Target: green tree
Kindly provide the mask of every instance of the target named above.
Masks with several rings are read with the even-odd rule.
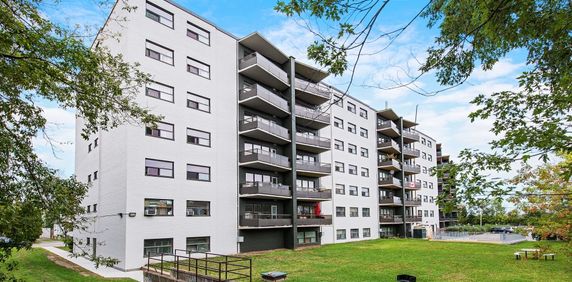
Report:
[[[571,153],[572,149],[572,42],[572,6],[568,0],[453,0],[431,0],[411,19],[395,30],[379,33],[380,15],[390,1],[310,0],[279,1],[274,9],[286,15],[323,23],[321,30],[313,30],[318,38],[307,49],[308,57],[338,76],[348,69],[348,52],[357,53],[353,68],[357,67],[363,47],[381,38],[389,38],[390,44],[420,17],[426,19],[428,28],[438,28],[439,34],[427,50],[428,56],[419,69],[420,74],[399,86],[408,87],[423,75],[434,71],[437,81],[445,88],[423,95],[432,95],[465,82],[479,65],[484,70],[489,70],[501,59],[514,50],[526,52],[526,69],[517,79],[520,89],[516,91],[499,91],[490,96],[480,95],[471,102],[479,108],[468,116],[473,121],[480,119],[494,119],[492,130],[498,138],[490,141],[492,152],[484,152],[468,149],[463,150],[457,163],[444,166],[438,170],[456,170],[459,182],[456,196],[472,206],[481,195],[500,197],[507,193],[507,181],[500,179],[491,181],[489,171],[509,171],[513,162],[537,157],[545,161],[557,152]],[[561,171],[569,178],[572,174],[572,165]]]
[[[73,177],[66,179],[59,178],[57,171],[49,168],[35,153],[32,141],[35,137],[44,136],[50,140],[46,132],[46,119],[38,102],[49,101],[64,109],[74,109],[77,116],[86,120],[81,135],[85,138],[101,130],[108,130],[126,122],[153,124],[160,118],[134,103],[134,97],[148,79],[148,75],[139,71],[137,65],[126,63],[121,56],[110,54],[109,50],[97,45],[91,48],[83,43],[83,35],[73,30],[54,24],[39,12],[42,0],[0,0],[0,238],[0,264],[6,261],[13,249],[29,247],[33,241],[39,237],[44,219],[62,224],[68,230],[81,225],[82,208],[80,204],[88,188]]]

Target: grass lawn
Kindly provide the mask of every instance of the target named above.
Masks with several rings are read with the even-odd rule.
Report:
[[[260,272],[273,271],[283,271],[288,273],[288,281],[395,281],[397,274],[408,274],[416,276],[418,281],[572,281],[572,258],[564,256],[558,249],[564,244],[552,243],[552,252],[556,253],[556,261],[532,260],[515,261],[513,253],[522,248],[534,248],[535,242],[526,242],[513,245],[501,245],[477,243],[433,242],[427,240],[403,239],[381,239],[377,240],[352,243],[326,245],[322,247],[292,251],[282,250],[253,255],[253,276],[259,280]]]
[[[26,281],[95,281],[135,281],[130,279],[106,279],[89,272],[84,271],[80,272],[69,268],[75,266],[60,258],[55,255],[50,254],[48,251],[37,248],[27,250],[22,250],[14,254],[12,258],[18,262],[18,267],[14,274],[15,274],[16,278]],[[56,263],[48,258],[48,255],[53,257],[59,263]],[[67,265],[65,267],[61,265]]]

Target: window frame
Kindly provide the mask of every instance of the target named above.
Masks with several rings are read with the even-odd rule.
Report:
[[[149,58],[166,64],[171,66],[175,66],[175,57],[174,50],[162,45],[147,39],[146,38],[145,45],[145,56]],[[171,63],[161,60],[161,56],[157,59],[150,56],[147,51],[149,50],[160,54],[161,55],[165,55],[166,57],[166,54],[164,54],[155,50],[148,48],[147,43],[150,43],[159,47],[167,50],[170,51],[172,56],[171,57],[172,62]]]
[[[185,249],[188,253],[206,253],[211,251],[211,240],[210,236],[195,236],[193,237],[186,237],[185,244],[186,242]],[[189,239],[205,239],[206,237],[207,241],[207,249],[205,250],[199,250],[199,248],[198,247],[196,251],[189,250]],[[204,243],[199,243],[202,245],[204,245]],[[197,245],[196,243],[194,244],[190,244],[193,245]]]
[[[208,46],[211,46],[211,32],[189,21],[187,21],[186,34],[186,36],[192,39],[202,43]],[[200,30],[207,33],[208,34],[207,43],[204,42],[198,39],[199,37],[200,39],[201,35],[189,29],[189,26],[191,26]],[[194,37],[189,36],[189,32],[191,32],[197,34],[197,39],[193,38]]]
[[[150,84],[145,85],[145,96],[164,101],[172,103],[175,103],[174,97],[175,95],[175,91],[174,87],[166,84],[151,80],[149,82],[152,84],[156,84],[160,86],[168,88],[172,90],[172,93],[163,92],[163,91],[153,88],[152,85],[148,85]],[[159,97],[154,97],[156,96],[149,95],[149,89],[159,92]],[[161,94],[165,94],[167,96],[171,96],[172,100],[163,99]]]
[[[143,250],[144,254],[143,254],[146,259],[150,253],[151,252],[146,252],[146,249],[153,248],[164,248],[169,246],[169,245],[164,245],[154,246],[156,245],[151,246],[147,246],[145,245],[145,241],[149,241],[153,240],[154,241],[161,240],[170,241],[170,255],[171,254],[173,253],[174,246],[174,242],[173,238],[154,238],[150,239],[144,239]],[[157,256],[161,254],[167,254],[164,252],[158,252],[153,255],[150,256],[152,257]]]
[[[174,14],[171,12],[149,1],[146,1],[145,13],[145,17],[150,19],[165,26],[171,28],[169,29],[174,29]],[[171,26],[168,25],[160,21],[161,20],[157,21],[150,17],[148,15],[149,9],[148,11],[147,5],[153,6],[153,7],[158,9],[166,13],[171,15]],[[152,11],[149,11],[153,14],[159,17],[159,18],[163,18],[159,15]]]
[[[186,139],[186,143],[192,145],[200,146],[205,147],[209,147],[209,149],[212,145],[212,137],[211,133],[206,131],[200,130],[193,128],[187,127],[186,134],[187,138]],[[189,137],[190,137],[207,140],[207,139],[205,139],[200,137],[189,135],[189,130],[195,131],[197,132],[204,133],[208,134],[208,141],[208,145],[204,145],[199,143],[195,143],[189,142]]]
[[[190,200],[186,200],[185,212],[186,216],[187,217],[210,217],[212,216],[211,203],[210,201]],[[198,206],[194,208],[192,206],[191,209],[193,211],[193,215],[189,213],[189,204],[191,204],[192,203],[197,203],[206,204],[206,209],[203,207]],[[200,214],[200,211],[198,214],[194,214],[194,209],[202,209],[206,210],[206,214]]]
[[[344,207],[336,206],[335,213],[336,211],[336,217],[346,217],[346,208]],[[343,215],[342,213],[343,211]]]
[[[164,176],[160,175],[160,170],[165,168],[158,168],[156,169],[159,169],[159,173],[158,175],[154,175],[148,174],[148,168],[149,168],[145,163],[145,176],[155,177],[168,178],[174,178],[174,162],[172,161],[163,160],[151,158],[145,158],[145,161],[149,160],[152,161],[156,161],[160,162],[169,163],[171,164],[171,176]],[[153,168],[155,168],[157,167],[150,167]]]
[[[186,67],[187,72],[192,74],[206,79],[211,80],[212,76],[211,71],[211,65],[196,59],[187,56]],[[201,70],[205,71],[205,70],[189,64],[189,60],[204,65],[208,67],[208,77],[206,77],[200,74],[200,69]],[[198,73],[194,73],[190,71],[189,70],[189,66],[191,66],[197,68],[199,71]]]
[[[143,215],[146,217],[163,217],[174,216],[174,199],[151,198],[144,198],[144,209]],[[159,213],[153,214],[147,214],[147,209],[152,207],[147,205],[147,201],[170,201],[171,206],[170,207],[170,214],[160,214]],[[156,209],[158,209],[158,207],[153,207]],[[159,208],[163,208],[161,207],[159,207]]]
[[[211,166],[200,165],[196,164],[187,163],[186,175],[186,179],[192,181],[211,182],[212,180],[212,170]],[[200,179],[200,177],[196,179],[190,179],[189,176],[189,166],[193,166],[205,168],[208,168],[208,180],[206,180]]]
[[[154,129],[147,126],[145,128],[145,136],[147,136],[162,139],[174,141],[175,139],[175,128],[174,124],[165,122],[159,122],[159,121],[155,123],[159,124],[168,125],[172,127],[172,131],[170,131],[172,135],[172,138],[164,137],[160,136],[162,131],[169,132],[168,130],[163,130],[158,128],[158,127]],[[159,136],[156,136],[152,134],[154,130],[156,130],[159,132]]]
[[[186,107],[191,109],[200,111],[202,112],[211,113],[211,99],[207,97],[190,92],[187,92]],[[192,107],[189,106],[189,101],[195,102],[196,103],[200,105],[205,105],[204,103],[200,103],[196,101],[192,100],[189,99],[189,96],[195,96],[204,99],[208,100],[208,111],[206,111],[202,109],[199,107],[196,108]]]

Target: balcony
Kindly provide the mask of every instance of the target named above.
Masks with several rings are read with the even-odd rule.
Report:
[[[315,153],[321,153],[327,151],[331,149],[331,140],[328,138],[317,136],[301,133],[297,132],[296,135],[296,145],[297,149],[299,149],[310,152]]]
[[[400,197],[392,196],[380,196],[379,201],[379,205],[382,206],[401,206],[402,204],[401,199]]]
[[[405,185],[405,189],[415,190],[420,189],[421,189],[421,183],[416,181],[406,181],[404,187]]]
[[[297,173],[300,175],[308,176],[313,177],[318,177],[325,176],[331,174],[331,164],[329,163],[313,162],[301,160],[297,160],[296,163],[297,169]]]
[[[404,174],[408,175],[413,174],[419,174],[420,172],[420,168],[412,165],[404,164],[402,165],[402,169],[404,173]]]
[[[266,198],[270,199],[279,198],[290,198],[292,194],[289,186],[285,185],[271,183],[265,182],[249,182],[241,184],[240,191],[241,197],[256,198]]]
[[[392,139],[378,138],[377,145],[378,150],[382,152],[393,154],[401,153],[398,144],[393,140]]]
[[[415,142],[419,142],[420,138],[420,136],[417,132],[410,130],[405,129],[402,133],[403,138],[403,142],[407,144]]]
[[[330,114],[319,109],[312,109],[304,106],[296,105],[295,110],[296,122],[301,125],[314,129],[320,129],[330,125]]]
[[[329,101],[331,97],[331,89],[323,85],[307,81],[299,78],[295,78],[295,84],[296,98],[311,104],[315,105],[319,105]]]
[[[380,215],[380,223],[383,224],[398,224],[403,223],[403,217],[400,215],[399,215],[384,214]]]
[[[405,201],[404,202],[406,206],[421,206],[422,202],[421,201],[421,197],[405,197]]]
[[[289,81],[287,73],[278,66],[257,52],[255,52],[246,56],[239,60],[239,73],[256,81],[262,82],[264,84],[280,90],[286,90],[289,86]]]
[[[297,199],[301,201],[305,200],[310,201],[321,201],[330,200],[332,197],[332,190],[330,189],[311,189],[307,188],[297,187],[296,193]]]
[[[239,134],[249,137],[277,144],[282,145],[286,144],[290,142],[290,135],[287,129],[275,123],[265,119],[258,117],[248,117],[241,121],[239,128]]]
[[[378,168],[382,169],[387,170],[399,171],[401,168],[400,164],[397,160],[393,159],[387,159],[383,160],[378,160]]]
[[[406,216],[406,219],[405,217],[406,222],[420,222],[422,221],[422,217],[420,216]]]
[[[394,122],[389,120],[378,120],[377,125],[377,130],[378,132],[390,137],[398,137],[399,135],[399,130]]]
[[[420,151],[417,149],[409,148],[407,147],[403,147],[403,151],[404,159],[418,158],[420,155]]]
[[[279,172],[282,172],[290,170],[290,162],[288,158],[284,156],[277,154],[273,152],[256,149],[254,150],[248,150],[242,151],[239,158],[240,166]]]
[[[380,178],[378,181],[378,186],[384,188],[390,188],[397,189],[401,188],[401,181],[398,179],[394,177],[383,177],[385,178]]]
[[[306,226],[310,225],[314,226],[323,225],[331,225],[332,223],[332,216],[330,215],[321,215],[305,214],[301,214],[297,216],[297,225],[302,226]]]
[[[258,84],[251,85],[253,86],[244,87],[240,90],[239,99],[239,103],[246,106],[265,112],[278,117],[284,117],[290,114],[289,106],[287,101],[278,95]]]
[[[289,214],[263,214],[247,213],[240,216],[239,223],[241,228],[257,228],[270,227],[283,228],[292,226],[292,216]]]

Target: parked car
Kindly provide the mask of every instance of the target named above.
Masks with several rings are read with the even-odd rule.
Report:
[[[492,233],[513,233],[514,231],[512,227],[494,227],[489,231]]]

